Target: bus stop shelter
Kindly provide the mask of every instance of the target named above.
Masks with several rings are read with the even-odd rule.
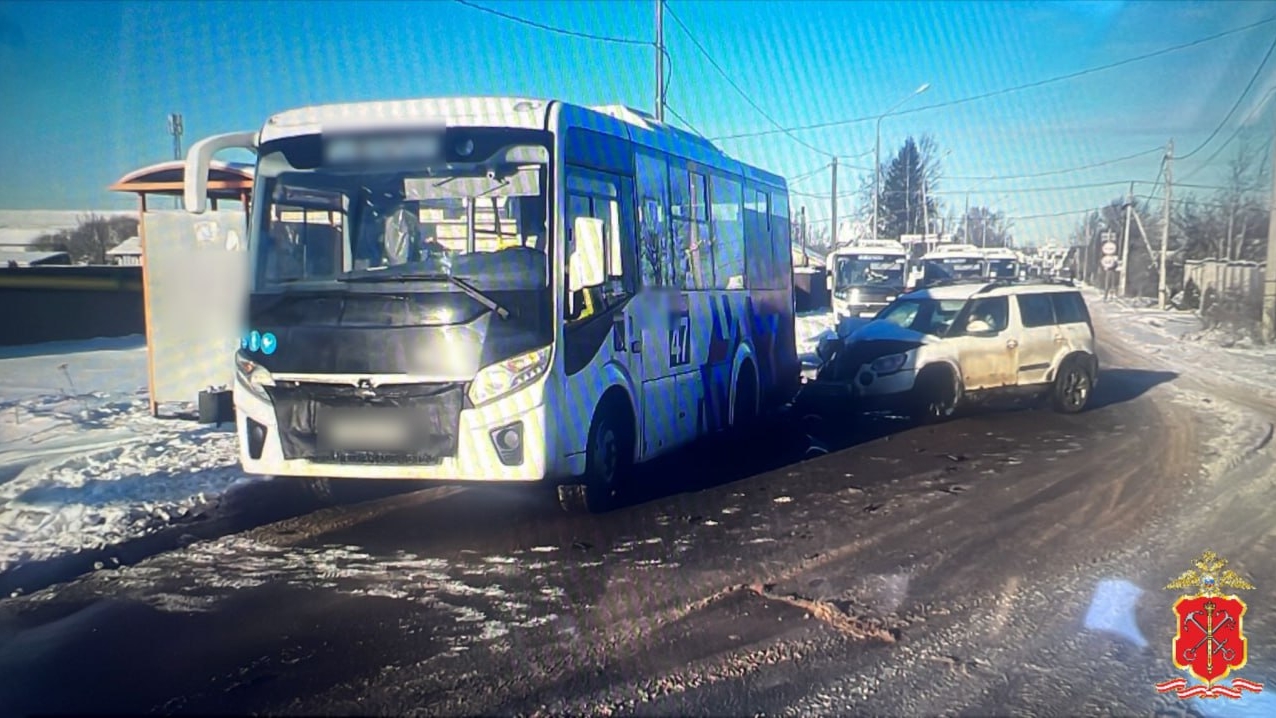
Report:
[[[162,404],[197,402],[202,391],[227,387],[233,379],[233,354],[239,343],[244,284],[247,274],[246,232],[253,187],[252,165],[215,161],[211,164],[208,185],[209,211],[196,216],[178,208],[184,192],[185,162],[176,159],[136,169],[112,184],[108,190],[137,194],[139,211],[139,241],[141,245],[149,402],[151,414],[158,417]],[[173,207],[161,207],[156,197],[176,198]]]

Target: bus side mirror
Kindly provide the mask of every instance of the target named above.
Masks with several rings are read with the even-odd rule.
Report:
[[[831,274],[826,274],[826,287],[828,291],[832,291],[834,287],[833,278]]]
[[[569,289],[574,292],[586,288],[602,285],[605,281],[604,254],[603,220],[589,217],[579,217],[574,220],[572,231],[572,248],[568,263],[570,282]]]
[[[228,149],[245,149],[255,153],[257,146],[257,133],[252,131],[214,135],[193,144],[187,154],[184,170],[184,187],[183,206],[189,213],[200,214],[206,212],[209,175],[209,170],[212,158],[217,152]]]

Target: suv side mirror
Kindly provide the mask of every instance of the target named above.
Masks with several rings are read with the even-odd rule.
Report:
[[[574,292],[586,288],[602,285],[605,281],[604,264],[604,253],[603,220],[589,217],[579,217],[574,220],[572,231],[572,248],[568,263],[568,268],[570,280],[569,289]]]

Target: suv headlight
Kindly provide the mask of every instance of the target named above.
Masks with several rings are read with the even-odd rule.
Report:
[[[241,353],[237,352],[235,356],[236,376],[252,394],[264,400],[269,400],[265,387],[274,385],[274,380],[269,371],[255,361]]]
[[[470,386],[469,397],[475,405],[483,404],[510,392],[539,378],[548,368],[550,356],[550,347],[543,347],[485,367],[478,372]]]
[[[877,374],[885,374],[897,371],[905,364],[907,357],[907,353],[900,353],[881,357],[871,362],[870,369]]]

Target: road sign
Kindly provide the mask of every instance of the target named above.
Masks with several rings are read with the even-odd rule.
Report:
[[[1112,271],[1117,268],[1118,262],[1117,257],[1111,254],[1105,254],[1101,259],[1100,263],[1102,268],[1107,271]]]
[[[1118,251],[1118,247],[1117,243],[1111,240],[1105,240],[1102,245],[1102,253],[1105,255],[1116,255]]]

